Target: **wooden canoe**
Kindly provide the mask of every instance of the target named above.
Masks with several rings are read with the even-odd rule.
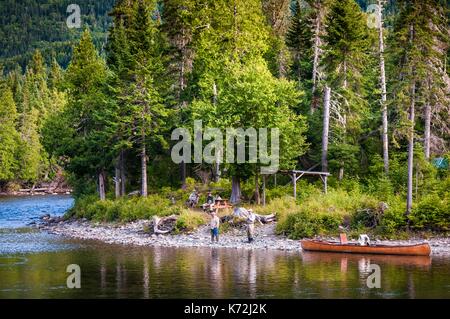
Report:
[[[431,249],[428,243],[425,243],[413,245],[379,245],[363,246],[356,244],[349,243],[347,244],[343,244],[335,242],[329,242],[313,240],[303,240],[301,243],[302,249],[306,251],[316,251],[333,252],[346,253],[369,254],[394,255],[428,256],[431,254]]]

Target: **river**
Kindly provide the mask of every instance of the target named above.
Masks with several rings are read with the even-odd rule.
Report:
[[[69,239],[40,232],[28,225],[44,214],[61,215],[74,204],[71,196],[34,196],[36,197],[0,198],[0,298],[450,298],[450,257],[401,257],[365,256],[338,254],[204,248],[167,248],[161,247],[135,248]],[[81,270],[81,289],[68,289],[66,282],[69,275],[65,269],[72,264],[79,265]],[[373,272],[373,264],[380,267],[380,288],[368,288],[367,279]]]

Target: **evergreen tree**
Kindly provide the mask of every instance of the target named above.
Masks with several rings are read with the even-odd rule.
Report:
[[[286,78],[288,71],[288,67],[290,63],[290,58],[285,39],[289,29],[290,15],[290,0],[262,0],[264,13],[271,28],[271,48],[269,51],[269,63],[272,64],[272,72],[277,76],[281,78]]]
[[[6,84],[0,82],[0,181],[7,181],[12,180],[16,177],[15,175],[18,163],[16,158],[17,150],[18,134],[15,127],[17,117],[17,113],[15,103],[13,99],[13,95],[10,88],[6,86]]]
[[[148,144],[150,140],[156,141],[161,140],[160,130],[162,122],[169,114],[162,103],[156,79],[160,77],[162,73],[161,40],[158,33],[157,22],[152,19],[152,12],[155,8],[155,2],[138,1],[134,3],[121,3],[114,9],[115,23],[112,31],[113,37],[109,47],[109,59],[111,67],[115,74],[114,82],[118,85],[117,96],[117,102],[120,107],[120,121],[117,133],[118,145],[117,166],[123,166],[123,152],[136,145],[140,151],[141,165],[141,196],[147,196],[147,176]],[[120,195],[118,184],[115,195]],[[116,173],[123,176],[119,169]],[[124,178],[116,176],[116,180]]]
[[[89,31],[85,30],[78,45],[74,49],[73,57],[66,74],[66,82],[68,98],[68,104],[60,118],[65,123],[66,131],[54,133],[61,134],[61,139],[65,139],[58,150],[58,155],[67,157],[71,159],[66,165],[66,169],[75,174],[75,178],[91,180],[94,175],[98,181],[97,188],[101,200],[105,199],[105,187],[107,170],[111,161],[111,137],[115,129],[114,124],[114,105],[108,97],[105,87],[108,75],[105,62],[99,56],[95,48]],[[99,152],[100,149],[105,151]]]
[[[294,57],[294,61],[291,68],[292,78],[298,81],[298,85],[299,89],[308,89],[310,92],[312,79],[313,43],[313,38],[312,27],[310,24],[310,18],[312,13],[306,10],[306,7],[302,7],[301,1],[299,0],[294,2],[293,7],[293,13],[290,26],[286,36],[286,43],[292,52]]]
[[[334,107],[331,113],[331,117],[336,119],[332,133],[334,137],[334,144],[330,148],[330,153],[334,151],[335,162],[339,170],[339,179],[342,180],[344,172],[344,166],[349,164],[348,159],[354,158],[358,150],[357,138],[361,131],[360,127],[361,117],[365,112],[365,103],[362,95],[363,91],[362,80],[364,67],[367,62],[367,56],[369,45],[369,34],[364,16],[359,7],[354,0],[346,0],[335,3],[331,7],[326,19],[324,53],[322,63],[327,76],[327,82],[335,93],[335,97],[338,93],[340,101],[335,100]],[[343,156],[343,150],[348,154]]]
[[[392,41],[396,41],[390,48],[392,78],[397,80],[392,82],[391,87],[394,98],[393,104],[397,106],[399,121],[396,134],[407,138],[408,143],[408,155],[407,204],[406,215],[411,213],[413,202],[414,150],[417,125],[416,115],[418,106],[423,106],[423,100],[429,112],[430,94],[433,90],[429,88],[432,82],[441,83],[443,73],[435,62],[437,53],[435,49],[436,41],[440,36],[440,29],[436,27],[436,19],[440,19],[442,10],[438,1],[413,0],[415,1],[400,1],[400,12],[395,23]]]

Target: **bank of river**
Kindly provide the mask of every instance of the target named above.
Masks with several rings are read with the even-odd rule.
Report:
[[[202,228],[196,234],[155,237],[142,233],[142,222],[123,225],[98,225],[81,222],[61,223],[42,231],[30,226],[30,222],[37,222],[43,214],[60,216],[74,203],[70,197],[62,196],[33,197],[0,199],[0,298],[450,298],[450,256],[435,253],[432,257],[407,257],[355,255],[301,252],[298,241],[291,241],[273,235],[273,225],[260,228],[256,243],[251,245],[245,243],[245,232],[239,231],[235,234],[222,235],[221,244],[212,246],[209,242],[208,229]],[[80,265],[81,272],[81,289],[68,289],[66,283],[68,274],[65,269],[72,264]],[[371,271],[370,264],[379,264],[381,271],[381,289],[368,288],[366,280]],[[433,251],[442,251],[436,241]],[[443,238],[442,249],[446,249],[447,242]]]
[[[138,246],[190,247],[212,247],[216,248],[257,249],[295,251],[301,251],[300,241],[288,239],[284,236],[275,235],[275,223],[268,224],[256,227],[256,237],[254,242],[249,245],[246,241],[246,234],[244,229],[233,229],[221,234],[219,243],[211,243],[210,232],[208,226],[203,226],[191,233],[187,234],[163,235],[151,235],[143,231],[150,222],[145,220],[122,224],[108,223],[98,223],[80,220],[73,220],[65,222],[55,223],[42,227],[42,229],[52,234],[56,234],[79,239],[97,240],[105,243]],[[432,254],[437,256],[441,255],[450,256],[450,238],[433,238],[426,240],[432,248]],[[408,240],[386,241],[373,241],[379,244],[397,244],[410,245],[424,242],[424,239],[415,238]]]

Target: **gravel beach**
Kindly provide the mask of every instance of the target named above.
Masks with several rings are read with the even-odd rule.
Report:
[[[256,228],[256,236],[255,240],[252,244],[247,243],[245,230],[239,229],[232,229],[225,233],[220,234],[220,239],[219,243],[211,243],[210,238],[210,232],[208,226],[202,226],[194,232],[187,234],[153,235],[143,232],[144,226],[151,222],[147,220],[142,220],[124,224],[95,223],[84,220],[71,220],[48,223],[44,223],[37,226],[42,230],[50,233],[79,239],[90,240],[96,240],[111,244],[115,244],[139,246],[193,247],[215,247],[245,249],[269,249],[291,251],[301,251],[301,246],[299,240],[293,240],[275,234],[276,223],[267,224]],[[442,238],[434,238],[426,240],[418,238],[414,238],[409,240],[391,240],[387,241],[377,240],[372,241],[378,244],[403,244],[407,245],[427,241],[430,245],[434,256],[450,256],[450,237],[444,237]]]

